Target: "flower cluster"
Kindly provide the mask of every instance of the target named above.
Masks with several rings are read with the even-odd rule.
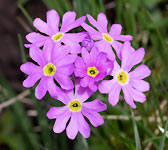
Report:
[[[42,21],[39,17],[34,20],[34,27],[42,33],[33,32],[27,35],[26,38],[31,44],[25,44],[25,47],[29,48],[29,55],[37,64],[28,62],[20,66],[21,71],[28,75],[27,79],[23,83],[24,87],[33,87],[38,80],[39,82],[35,90],[35,95],[38,100],[42,99],[49,91],[50,96],[62,102],[66,106],[58,107],[53,107],[48,111],[47,116],[50,119],[56,119],[53,129],[55,133],[60,133],[66,129],[67,136],[71,139],[74,139],[79,131],[87,139],[90,135],[90,127],[84,117],[88,118],[91,124],[96,127],[104,123],[103,117],[98,113],[107,109],[107,106],[98,99],[91,101],[87,101],[91,95],[95,93],[98,89],[102,93],[107,93],[109,102],[113,107],[118,103],[121,90],[123,91],[124,98],[127,104],[134,108],[136,108],[134,101],[143,103],[146,99],[144,92],[149,91],[149,83],[143,80],[151,74],[150,68],[143,64],[137,65],[142,62],[145,52],[143,48],[136,50],[132,47],[130,41],[134,38],[129,35],[121,35],[122,26],[119,24],[113,24],[109,33],[107,30],[108,21],[104,13],[99,13],[96,20],[88,14],[76,20],[76,13],[72,11],[67,12],[63,15],[61,28],[59,28],[60,24],[60,18],[58,14],[54,9],[47,12],[47,22]],[[70,33],[69,31],[77,27],[82,27],[85,31],[78,33]],[[107,76],[111,76],[112,80],[102,80]],[[86,16],[92,26],[85,23]],[[67,124],[70,118],[70,121],[68,125]]]

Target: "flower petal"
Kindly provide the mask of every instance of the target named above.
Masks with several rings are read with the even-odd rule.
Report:
[[[35,94],[36,98],[40,100],[41,99],[44,97],[47,91],[47,77],[42,77],[39,83],[35,89]]]
[[[124,98],[127,104],[131,106],[131,107],[135,109],[136,107],[136,105],[134,103],[133,98],[131,94],[131,88],[129,84],[122,87],[122,88],[124,96]]]
[[[40,74],[44,73],[42,71],[42,68],[41,67],[34,64],[30,62],[26,62],[26,63],[21,65],[20,68],[20,70],[28,75]]]
[[[60,116],[68,111],[69,111],[67,106],[63,106],[61,107],[54,107],[50,108],[50,109],[47,113],[47,117],[50,119],[52,119],[60,117]]]
[[[80,77],[84,77],[86,75],[87,69],[85,63],[84,63],[82,58],[78,56],[77,57],[75,61],[75,71],[74,69],[75,76]]]
[[[41,75],[39,74],[35,74],[37,75],[31,75],[26,78],[23,82],[23,86],[29,88],[33,86],[34,86],[34,85],[41,77]]]
[[[62,73],[67,75],[71,75],[73,73],[74,69],[74,65],[73,64],[69,64],[64,66],[58,67],[56,71],[61,74]]]
[[[143,80],[139,80],[133,79],[131,81],[131,85],[136,89],[141,92],[144,92],[149,91],[150,87],[149,83]]]
[[[69,41],[76,42],[82,42],[86,36],[86,33],[80,32],[82,33],[68,33],[64,34],[64,38],[68,39]]]
[[[113,24],[111,27],[109,34],[112,36],[115,35],[120,35],[122,30],[122,26],[119,24]]]
[[[86,48],[83,47],[82,50],[82,57],[85,64],[88,64],[90,61],[90,57],[89,53]]]
[[[67,125],[66,131],[68,138],[73,139],[71,140],[75,139],[76,136],[78,132],[78,122],[77,118],[78,120],[77,114],[79,113],[73,113],[72,112],[71,119],[68,126]]]
[[[51,77],[50,76],[47,80],[47,89],[51,97],[56,97],[58,94],[58,88],[56,84],[54,83],[54,79]]]
[[[47,11],[47,23],[48,25],[52,30],[54,34],[58,32],[59,30],[59,26],[60,18],[58,13],[54,10],[51,10]]]
[[[55,79],[60,85],[63,89],[68,90],[72,89],[74,86],[72,80],[69,78],[71,77],[69,77],[65,74],[62,73],[62,74],[56,72],[54,76]]]
[[[87,110],[98,112],[99,112],[103,111],[107,109],[107,105],[103,103],[98,99],[95,99],[95,100],[88,102],[86,102],[81,105],[83,105],[83,109],[84,108]]]
[[[102,41],[95,42],[95,46],[98,48],[99,52],[102,52],[107,53],[107,58],[111,60],[112,61],[116,60],[115,59],[115,53],[114,55],[113,51],[111,47],[111,46],[112,45],[104,40],[100,40]]]
[[[146,65],[142,64],[140,65],[131,72],[129,74],[130,78],[133,79],[143,79],[147,77],[151,74],[151,71]]]
[[[116,83],[117,82],[113,79],[111,80],[104,80],[99,84],[98,88],[101,93],[109,93],[112,89],[112,88]]]
[[[34,44],[38,47],[39,47],[43,46],[44,42],[50,37],[44,36],[38,33],[32,32],[33,33],[29,33],[27,36],[26,34],[26,38],[29,42]],[[32,47],[30,46],[29,46],[27,47]],[[29,45],[28,43],[27,45]],[[32,45],[31,43],[30,45]]]
[[[113,106],[114,106],[118,103],[121,89],[121,87],[116,81],[115,84],[114,84],[112,89],[110,90],[109,95],[109,99],[108,97],[109,103]]]
[[[83,109],[82,112],[83,115],[86,116],[93,126],[97,127],[103,124],[104,124],[104,119],[103,118],[99,113],[85,109]]]
[[[69,54],[67,55],[62,59],[58,61],[56,61],[56,66],[58,67],[68,65],[68,64],[72,64],[75,60],[77,56],[76,54]]]
[[[39,30],[39,31],[48,35],[52,35],[52,32],[48,26],[47,23],[46,23],[39,18],[36,18],[33,23],[34,27]]]
[[[90,135],[90,128],[88,124],[85,120],[82,114],[81,113],[77,113],[77,119],[79,132],[83,135],[84,138],[88,138]]]
[[[52,48],[54,48],[54,44],[51,40],[47,40],[44,44],[43,51],[44,57],[46,62],[48,63],[52,61],[53,53],[52,53],[54,49]]]
[[[112,46],[116,52],[118,57],[119,57],[120,60],[121,58],[121,51],[123,44],[117,41],[113,41],[112,44]]]
[[[68,103],[69,105],[69,103],[74,97],[74,93],[73,89],[69,90],[64,90],[60,88],[59,88],[57,97],[55,98],[61,101],[63,103],[67,105]]]
[[[101,27],[101,32],[106,33],[107,33],[107,26],[108,22],[105,14],[103,13],[99,13],[97,18],[97,22]]]
[[[37,47],[31,47],[29,51],[29,54],[31,58],[41,66],[44,66],[45,62],[46,63],[44,59],[42,50]]]
[[[144,93],[138,91],[131,87],[130,89],[132,97],[133,97],[134,101],[141,102],[139,103],[144,103],[146,101],[146,97]]]
[[[118,74],[119,69],[120,71],[120,67],[119,65],[116,60],[114,63],[114,69],[112,70],[113,71],[108,74],[112,75],[114,78],[117,72]]]
[[[88,14],[86,15],[87,17],[89,22],[95,27],[102,32],[103,30],[99,23],[90,15]]]
[[[77,99],[81,101],[82,102],[86,101],[94,92],[88,88],[84,88],[81,86],[80,85],[80,80],[78,77],[75,82],[75,99]]]
[[[80,80],[80,85],[85,88],[86,87],[88,86],[90,81],[90,77],[88,76],[86,76]]]
[[[96,83],[94,78],[90,78],[89,87],[92,91],[96,92],[97,90],[97,83]]]
[[[113,35],[113,37],[115,40],[124,41],[130,41],[134,38],[130,35]]]
[[[63,130],[64,132],[64,130],[69,119],[71,115],[71,113],[69,110],[67,111],[61,115],[57,118],[54,125],[53,130],[55,133],[61,133]]]
[[[102,33],[97,31],[90,26],[85,23],[81,24],[81,25],[89,34],[91,38],[91,39],[95,40],[99,40],[103,39]]]

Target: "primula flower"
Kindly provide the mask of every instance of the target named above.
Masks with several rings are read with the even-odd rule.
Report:
[[[33,32],[27,35],[26,38],[31,44],[26,44],[24,45],[28,48],[31,47],[35,45],[35,46],[39,47],[43,46],[45,41],[49,39],[54,43],[58,45],[59,43],[60,45],[62,41],[65,45],[68,45],[72,47],[71,52],[72,53],[79,53],[80,47],[79,42],[83,42],[82,41],[85,36],[85,34],[81,32],[82,33],[66,33],[69,31],[79,26],[84,22],[86,17],[85,16],[78,18],[80,19],[75,20],[76,16],[76,13],[72,11],[66,12],[63,16],[62,21],[62,25],[60,29],[59,28],[60,18],[58,14],[55,10],[51,10],[47,12],[47,23],[43,21],[40,18],[36,18],[33,23],[34,27],[41,32],[47,35],[47,36],[42,35],[39,33]]]
[[[53,107],[48,111],[47,116],[50,119],[56,119],[53,129],[54,133],[59,133],[63,132],[65,128],[66,128],[66,131],[67,135],[70,139],[74,139],[79,131],[83,136],[84,138],[88,138],[90,135],[90,128],[87,122],[85,121],[84,116],[88,118],[92,125],[96,127],[103,124],[104,122],[103,117],[98,113],[107,109],[106,104],[100,103],[102,102],[98,99],[95,100],[90,102],[84,102],[94,93],[88,88],[84,88],[80,86],[79,81],[80,80],[76,80],[75,89],[75,94],[73,90],[74,89],[66,91],[61,89],[60,88],[60,92],[57,98],[59,100],[63,103],[65,104],[65,106],[59,107]],[[65,126],[70,118],[70,121],[67,127]]]
[[[48,91],[51,96],[56,96],[57,94],[57,90],[58,88],[54,82],[54,79],[59,83],[62,88],[68,90],[73,88],[74,87],[73,83],[69,77],[69,75],[73,73],[74,66],[73,63],[76,59],[76,55],[74,54],[69,54],[70,50],[69,46],[62,45],[61,47],[54,49],[54,44],[50,41],[46,41],[42,50],[37,47],[31,47],[30,50],[30,56],[34,61],[38,63],[38,65],[36,65],[30,62],[28,62],[20,66],[21,71],[27,74],[28,76],[26,80],[24,80],[23,85],[25,87],[31,87],[40,79],[39,83],[35,89],[35,95],[38,99],[42,99],[45,95],[47,91]]]
[[[115,55],[112,50],[111,46],[113,47],[116,52],[118,57],[121,58],[120,53],[120,51],[122,47],[122,43],[118,42],[119,41],[129,41],[133,39],[132,36],[128,35],[121,35],[122,26],[119,24],[113,24],[111,27],[110,32],[107,31],[107,26],[108,22],[106,17],[104,13],[100,13],[97,17],[97,21],[91,16],[88,14],[87,13],[87,17],[89,21],[94,27],[98,29],[98,31],[93,28],[85,23],[84,22],[81,26],[89,33],[91,38],[94,40],[96,40],[95,45],[96,46],[97,46],[100,52],[105,52],[110,60],[115,60]]]
[[[146,96],[143,92],[149,91],[150,85],[149,87],[149,83],[143,80],[141,79],[143,79],[151,74],[150,70],[146,65],[142,64],[137,67],[132,71],[130,71],[133,66],[141,62],[144,56],[145,52],[143,48],[139,48],[138,50],[134,51],[132,51],[130,42],[125,42],[122,49],[121,54],[122,61],[121,64],[121,68],[116,61],[114,64],[114,68],[112,72],[113,79],[111,80],[106,80],[102,81],[99,85],[99,89],[101,93],[108,93],[109,95],[109,103],[113,106],[117,104],[119,100],[119,97],[121,89],[122,89],[126,103],[130,105],[132,108],[136,108],[136,106],[133,101],[141,102],[142,103],[146,100]]]
[[[98,81],[102,80],[107,74],[107,69],[110,68],[112,69],[113,67],[113,63],[107,59],[107,54],[102,52],[98,52],[97,48],[95,47],[93,47],[90,53],[84,48],[82,48],[82,58],[78,56],[75,62],[75,68],[74,70],[75,76],[82,78],[80,81],[80,85],[83,87],[89,87],[93,92],[97,91],[97,89]]]

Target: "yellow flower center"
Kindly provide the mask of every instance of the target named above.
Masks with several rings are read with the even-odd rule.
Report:
[[[62,39],[64,35],[63,33],[58,33],[54,35],[53,34],[52,39],[55,43],[56,42]]]
[[[113,41],[112,37],[110,35],[103,33],[102,36],[103,34],[103,39],[110,43],[114,42]]]
[[[80,101],[76,100],[72,100],[68,105],[68,108],[71,109],[69,110],[73,112],[77,112],[81,111],[82,107],[82,103]]]
[[[98,73],[99,75],[99,72],[96,67],[88,67],[87,72],[88,75],[92,77],[96,77],[97,75]]]
[[[128,73],[124,71],[120,71],[116,76],[116,80],[122,85],[127,84],[129,80],[129,77]]]
[[[45,67],[44,65],[43,71],[45,76],[53,76],[55,74],[56,70],[56,66],[51,63],[48,63]]]

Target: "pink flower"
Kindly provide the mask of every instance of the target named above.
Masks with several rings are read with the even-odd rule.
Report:
[[[96,127],[103,124],[104,122],[103,117],[97,112],[100,112],[106,110],[107,108],[106,104],[100,103],[102,102],[98,99],[95,100],[90,102],[85,102],[93,93],[92,91],[87,88],[84,88],[79,85],[79,80],[77,80],[75,86],[75,94],[73,90],[66,91],[61,89],[57,99],[64,103],[65,105],[66,106],[58,107],[53,107],[48,111],[47,116],[50,119],[56,119],[53,129],[55,133],[59,133],[63,132],[65,128],[66,128],[66,132],[69,139],[75,139],[76,135],[77,135],[78,131],[82,134],[84,138],[88,138],[90,135],[90,128],[87,122],[85,121],[84,116],[88,118],[92,125]],[[65,126],[70,118],[70,121],[67,127]]]
[[[119,97],[121,89],[122,89],[126,103],[130,105],[132,108],[136,108],[136,106],[133,101],[141,102],[142,103],[146,100],[146,96],[143,92],[149,91],[150,85],[149,87],[149,83],[141,79],[148,77],[151,73],[150,69],[146,66],[147,65],[142,64],[137,67],[132,71],[130,71],[133,66],[141,62],[144,56],[145,52],[143,48],[139,48],[138,50],[134,51],[131,50],[131,46],[130,42],[125,42],[122,49],[121,54],[122,62],[120,67],[116,61],[114,64],[114,68],[112,73],[113,79],[111,80],[106,80],[102,81],[99,85],[99,89],[101,93],[108,93],[109,95],[109,103],[113,106],[117,104],[119,100]]]
[[[71,52],[72,53],[80,53],[80,47],[79,42],[83,42],[82,41],[85,36],[85,34],[83,33],[66,33],[69,31],[79,26],[84,22],[86,17],[84,16],[76,20],[75,21],[76,15],[76,13],[72,11],[66,12],[63,16],[62,21],[62,25],[60,29],[59,28],[60,18],[58,14],[55,10],[51,10],[47,12],[47,23],[43,21],[39,18],[36,18],[33,23],[35,28],[39,30],[41,32],[47,35],[47,36],[42,35],[39,33],[33,32],[27,35],[26,38],[31,44],[25,44],[25,47],[29,48],[30,47],[35,46],[39,47],[43,46],[45,41],[49,39],[50,40],[54,43],[58,45],[59,44],[60,46],[62,41],[64,44],[72,47]]]
[[[80,85],[83,87],[89,87],[93,92],[97,91],[97,89],[98,81],[102,80],[107,74],[107,69],[109,68],[113,69],[113,63],[107,59],[107,54],[102,52],[98,52],[97,48],[95,47],[93,47],[90,53],[84,48],[82,48],[82,57],[80,57],[78,56],[75,62],[75,68],[74,70],[75,76],[82,78],[80,81]]]
[[[28,62],[20,66],[21,71],[27,74],[28,76],[26,80],[24,80],[23,85],[25,87],[31,87],[40,79],[41,79],[39,83],[35,89],[35,95],[38,99],[42,99],[45,95],[47,91],[48,91],[51,96],[56,96],[58,87],[56,85],[54,81],[54,79],[59,83],[62,88],[68,90],[73,88],[74,87],[73,83],[69,77],[73,72],[74,67],[73,63],[76,59],[76,55],[74,54],[69,54],[70,50],[70,47],[63,45],[58,48],[54,49],[54,47],[53,43],[49,40],[44,45],[43,50],[42,50],[37,47],[31,47],[30,50],[30,56],[34,61],[38,63],[38,65],[36,65],[30,62]]]
[[[119,24],[113,24],[111,27],[110,32],[107,31],[107,26],[108,22],[106,17],[104,13],[100,13],[97,17],[97,22],[94,18],[88,14],[87,13],[87,17],[89,21],[94,27],[98,29],[98,31],[94,29],[90,26],[85,23],[84,22],[81,26],[90,34],[90,36],[92,39],[97,41],[96,43],[95,41],[95,46],[97,46],[100,52],[105,52],[110,60],[115,60],[115,56],[112,50],[111,46],[113,47],[116,52],[118,57],[121,58],[120,53],[121,47],[122,49],[122,44],[119,42],[117,41],[129,41],[133,39],[132,36],[128,35],[121,35],[122,26]]]

